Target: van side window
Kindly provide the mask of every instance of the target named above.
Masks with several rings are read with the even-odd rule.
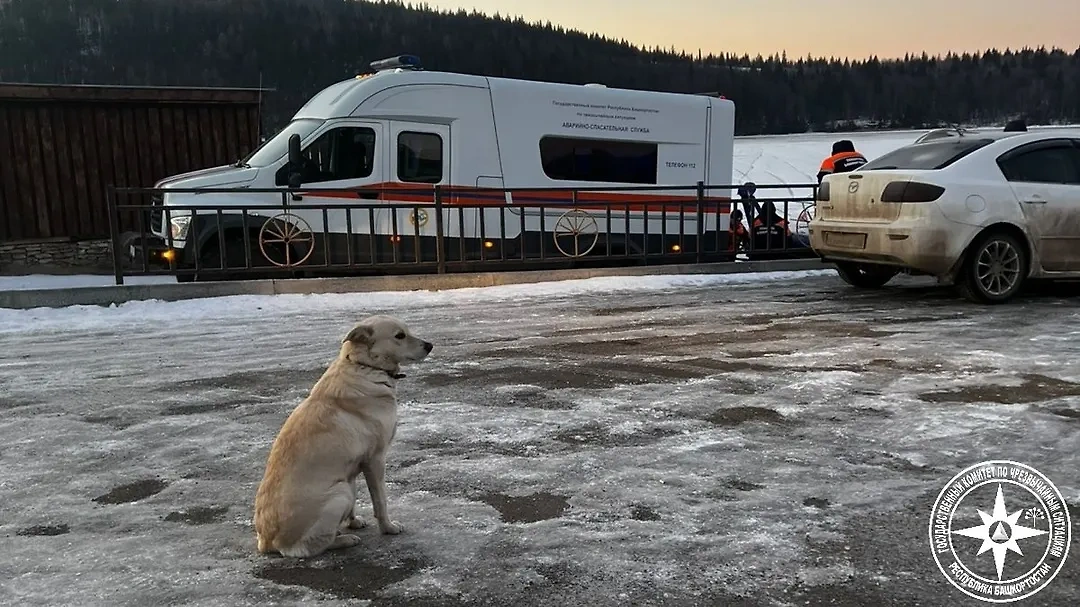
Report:
[[[625,141],[581,139],[551,136],[545,136],[540,141],[540,151],[542,167],[546,175],[553,180],[617,183],[657,184],[658,144]]]
[[[304,163],[302,170],[302,181],[306,184],[345,180],[362,179],[372,175],[374,159],[376,134],[372,128],[343,126],[329,130],[321,135],[301,152]],[[277,172],[275,182],[279,185],[287,184],[288,164]]]
[[[415,132],[401,132],[398,137],[398,154],[397,175],[400,182],[438,184],[443,179],[443,140],[439,134]]]

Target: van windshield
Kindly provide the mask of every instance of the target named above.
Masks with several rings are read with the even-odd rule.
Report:
[[[956,137],[909,145],[881,156],[859,168],[859,172],[875,170],[905,169],[924,170],[938,170],[946,167],[974,151],[992,143],[994,139],[984,138],[975,139],[971,138]]]
[[[302,140],[316,130],[325,120],[305,118],[293,120],[274,136],[266,141],[245,158],[237,164],[243,166],[262,167],[270,165],[284,156],[288,153],[288,141],[292,134],[298,134]]]

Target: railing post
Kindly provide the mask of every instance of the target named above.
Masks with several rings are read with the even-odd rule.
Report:
[[[108,185],[106,194],[108,217],[114,271],[115,285],[123,285],[124,281],[122,265],[122,258],[120,250],[120,243],[118,211],[116,202],[114,198],[116,194],[114,186]],[[145,242],[140,244],[145,247]]]
[[[705,185],[703,181],[697,181],[696,236],[696,262],[700,264],[704,262],[703,238],[704,240],[704,211]],[[719,225],[717,225],[717,237],[719,237]]]
[[[437,272],[440,274],[446,274],[445,249],[445,233],[441,185],[434,185],[434,209],[436,216],[436,238]]]

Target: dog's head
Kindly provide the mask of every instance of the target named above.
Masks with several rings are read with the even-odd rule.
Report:
[[[355,326],[343,340],[341,355],[354,363],[380,369],[393,374],[397,373],[401,364],[421,361],[427,357],[433,348],[433,344],[412,335],[405,323],[396,318],[383,315],[377,315],[366,318]]]

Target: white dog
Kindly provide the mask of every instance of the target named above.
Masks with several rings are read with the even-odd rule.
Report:
[[[402,527],[388,516],[384,476],[386,453],[397,429],[396,380],[401,378],[400,364],[424,360],[434,347],[431,343],[412,336],[404,323],[390,316],[372,316],[362,321],[345,337],[338,355],[312,389],[308,397],[289,415],[272,445],[255,500],[254,522],[259,553],[277,552],[288,557],[310,557],[329,550],[356,546],[361,539],[344,531],[366,526],[354,513],[359,473],[363,473],[371,497],[374,515],[383,534],[399,534]]]

